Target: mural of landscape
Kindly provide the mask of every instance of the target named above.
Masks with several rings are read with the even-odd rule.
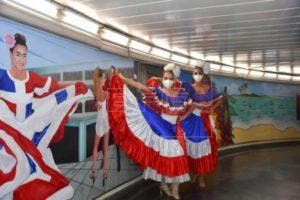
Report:
[[[231,120],[232,130],[231,137],[234,143],[240,143],[254,141],[259,141],[275,139],[294,138],[300,137],[300,121],[297,121],[296,116],[296,94],[300,92],[300,86],[293,84],[287,84],[266,82],[247,80],[240,78],[233,78],[218,76],[211,76],[212,81],[219,92],[223,94],[225,87],[228,96],[229,112]],[[192,82],[190,73],[183,73],[181,77],[184,81]]]
[[[96,163],[96,179],[94,183],[89,176],[92,164],[92,156],[91,158],[95,135],[95,123],[97,114],[94,110],[89,108],[89,102],[94,100],[88,100],[80,103],[76,112],[71,116],[65,130],[65,136],[63,140],[56,144],[51,146],[55,161],[63,175],[68,178],[75,192],[73,199],[93,199],[98,196],[127,181],[140,176],[141,172],[135,164],[129,160],[121,150],[117,148],[112,140],[108,149],[108,175],[107,180],[103,177],[103,173],[101,165],[103,158],[101,152]],[[32,70],[45,75],[50,75],[60,81],[85,81],[92,88],[92,73],[96,66],[106,69],[113,65],[119,69],[124,74],[130,77],[133,75],[134,60],[106,52],[93,47],[48,33],[31,27],[20,24],[0,17],[0,68],[5,69],[10,68],[10,64],[9,50],[2,39],[5,34],[9,34],[20,33],[26,36],[28,46],[27,63],[27,69]],[[81,131],[79,128],[81,123],[84,127]],[[102,150],[102,142],[100,142],[99,150]]]

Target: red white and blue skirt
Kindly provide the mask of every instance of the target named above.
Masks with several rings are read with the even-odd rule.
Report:
[[[218,147],[216,139],[216,133],[213,119],[207,114],[201,114],[200,109],[196,108],[186,119],[182,121],[182,126],[184,133],[185,138],[186,150],[189,167],[190,172],[196,174],[200,176],[213,172],[215,168],[217,163]]]
[[[10,110],[4,101],[0,100],[0,192],[0,199],[12,199],[16,200],[23,199],[37,200],[52,199],[56,199],[60,200],[73,198],[73,190],[69,182],[60,172],[54,162],[52,154],[49,145],[52,142],[57,141],[63,137],[63,128],[67,121],[69,115],[73,113],[77,102],[84,98],[93,98],[91,91],[84,95],[75,95],[75,86],[70,86],[66,88],[55,92],[48,96],[38,99],[33,99],[32,106],[34,111],[25,121],[21,122],[17,121],[15,115]]]
[[[114,138],[115,143],[120,146],[127,156],[139,165],[144,172],[143,175],[145,179],[151,179],[159,182],[174,183],[178,183],[185,182],[190,180],[187,157],[186,156],[184,140],[181,124],[177,122],[177,116],[161,115],[156,112],[145,104],[137,100],[130,90],[126,87],[118,76],[114,76],[111,82],[111,88],[109,92],[109,117],[110,125]]]

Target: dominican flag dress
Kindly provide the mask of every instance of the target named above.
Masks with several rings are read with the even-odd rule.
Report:
[[[193,102],[196,106],[196,108],[186,119],[182,121],[182,127],[184,132],[186,148],[190,172],[202,176],[206,174],[214,171],[217,161],[217,149],[216,132],[213,119],[210,115],[205,113],[201,112],[202,109],[210,109],[215,100],[221,98],[216,89],[212,87],[204,94],[196,92],[192,86],[188,83],[182,83],[182,87],[186,88]]]
[[[73,190],[67,179],[62,176],[54,162],[52,154],[49,148],[50,143],[59,141],[63,136],[63,129],[68,119],[68,116],[73,113],[76,107],[76,103],[83,98],[93,98],[90,91],[84,95],[80,94],[79,88],[74,85],[58,90],[57,82],[49,77],[47,78],[37,75],[36,73],[27,71],[27,78],[22,81],[14,79],[7,70],[0,69],[0,199],[12,199],[16,200],[23,199],[37,200],[52,199],[70,199],[73,195]]]
[[[179,183],[189,181],[190,179],[183,135],[181,125],[177,120],[178,115],[185,112],[188,102],[187,96],[185,91],[181,91],[177,97],[169,97],[157,86],[151,87],[153,92],[145,93],[144,102],[138,101],[129,89],[124,84],[120,77],[116,75],[112,78],[109,93],[109,115],[110,125],[114,138],[115,143],[121,147],[127,156],[139,165],[144,172],[143,175],[145,179],[151,179],[159,182],[174,183]]]

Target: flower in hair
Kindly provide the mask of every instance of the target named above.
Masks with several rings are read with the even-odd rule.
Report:
[[[198,60],[196,64],[196,66],[202,68],[204,73],[206,74],[209,73],[210,69],[209,63],[208,63],[204,60]]]
[[[170,63],[168,64],[164,67],[164,71],[172,71],[176,79],[177,78],[180,76],[181,71],[179,66],[174,63]]]
[[[14,36],[12,35],[6,34],[3,39],[6,44],[9,48],[13,48],[14,47],[16,42]]]

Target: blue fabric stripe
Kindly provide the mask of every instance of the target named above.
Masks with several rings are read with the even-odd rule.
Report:
[[[156,95],[160,101],[167,102],[170,106],[171,107],[178,107],[183,106],[184,102],[184,101],[188,100],[188,94],[186,92],[182,91],[178,94],[179,95],[174,97],[166,95],[161,89],[157,88],[154,88],[154,91]]]
[[[61,91],[56,93],[55,95],[57,103],[58,104],[59,104],[66,100],[68,96],[66,89],[65,89]]]
[[[187,139],[193,142],[200,142],[207,139],[208,137],[208,135],[204,127],[204,123],[201,117],[196,115],[192,113],[191,115],[181,122],[182,124],[182,128],[184,132],[186,139]]]
[[[6,91],[9,92],[16,92],[15,86],[14,83],[9,77],[6,70],[4,70],[0,69],[0,90]]]
[[[40,141],[46,133],[48,129],[50,126],[50,124],[48,125],[40,132],[35,132],[33,137],[32,140],[32,142],[36,145],[34,146],[38,146],[38,145]]]
[[[25,154],[28,160],[28,161],[30,168],[30,174],[32,174],[36,172],[36,165],[30,157],[26,154]]]
[[[158,114],[152,110],[147,106],[141,102],[138,102],[139,107],[143,115],[143,116],[150,126],[154,133],[163,138],[168,139],[176,139],[176,125],[171,124],[171,123],[164,119]]]
[[[32,108],[32,103],[30,103],[26,105],[26,118],[28,118],[32,113],[33,115],[34,110]]]
[[[5,71],[5,70],[0,68],[0,79],[1,81],[1,77],[4,75]]]

